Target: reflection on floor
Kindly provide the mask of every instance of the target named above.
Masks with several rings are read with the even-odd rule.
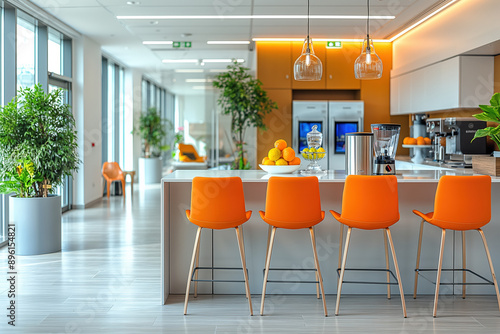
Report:
[[[408,319],[403,319],[398,296],[394,295],[392,301],[380,296],[346,296],[342,299],[340,317],[333,316],[335,296],[326,296],[331,317],[325,318],[322,314],[322,303],[313,296],[267,296],[265,316],[247,316],[248,305],[244,296],[200,296],[196,299],[191,297],[187,316],[183,316],[183,296],[170,296],[166,306],[160,304],[160,186],[149,186],[145,189],[136,186],[134,197],[129,196],[124,200],[118,196],[103,200],[101,204],[85,210],[73,210],[63,215],[63,252],[45,255],[17,257],[18,277],[16,304],[16,328],[7,325],[8,289],[6,278],[0,279],[0,333],[240,333],[323,333],[327,332],[356,333],[424,333],[428,332],[451,333],[500,333],[500,313],[494,296],[471,296],[464,300],[457,296],[444,296],[440,299],[438,318],[432,319],[432,296],[423,296],[416,300],[407,295]],[[5,248],[0,251],[0,277],[7,277],[7,253]],[[253,296],[254,310],[258,311],[260,296]]]

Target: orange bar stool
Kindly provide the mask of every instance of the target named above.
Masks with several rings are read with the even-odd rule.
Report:
[[[447,175],[440,178],[435,196],[434,211],[426,214],[416,210],[412,212],[422,218],[419,235],[415,275],[414,298],[416,298],[419,273],[423,271],[437,271],[433,316],[436,317],[440,284],[445,284],[440,282],[442,271],[463,271],[462,283],[454,283],[462,286],[462,297],[465,298],[466,274],[468,272],[485,281],[484,283],[474,283],[474,285],[494,285],[500,310],[500,294],[490,254],[482,227],[490,222],[491,216],[491,177],[486,175],[474,176],[451,176]],[[477,230],[481,236],[484,246],[492,277],[492,282],[466,268],[465,231]],[[424,222],[427,222],[442,229],[438,269],[420,269],[419,267],[423,230]],[[442,269],[444,244],[447,229],[462,232],[462,269]]]
[[[315,271],[316,277],[316,281],[306,281],[301,283],[317,283],[317,296],[319,299],[319,289],[320,287],[323,303],[324,313],[327,317],[327,310],[321,273],[316,248],[315,236],[313,227],[324,219],[325,213],[321,208],[319,186],[318,178],[314,176],[306,177],[273,177],[269,178],[267,189],[265,211],[259,211],[261,217],[265,222],[269,224],[270,231],[268,237],[261,304],[260,313],[263,316],[266,290],[270,268],[271,256],[277,228],[292,229],[309,229],[313,251],[315,269],[309,269]]]
[[[396,176],[392,175],[375,176],[355,175],[349,175],[346,179],[344,187],[342,205],[342,213],[340,214],[332,210],[329,212],[342,224],[348,226],[348,228],[340,271],[338,286],[335,315],[339,315],[339,310],[342,286],[343,283],[353,283],[382,284],[379,282],[358,282],[344,281],[344,275],[346,270],[346,263],[352,229],[353,228],[368,230],[384,229],[384,241],[386,248],[386,269],[370,269],[369,271],[387,271],[388,298],[390,298],[390,286],[398,283],[404,317],[407,317],[404,295],[398,264],[391,234],[389,227],[396,223],[399,219],[397,180]],[[388,263],[387,238],[388,239],[391,250],[396,276],[390,271]],[[397,283],[391,283],[389,274],[396,278]],[[343,230],[343,226],[341,224],[341,234]],[[362,269],[351,269],[354,270],[364,270]]]
[[[187,310],[191,281],[195,281],[195,298],[197,294],[198,269],[239,269],[241,268],[198,267],[200,248],[200,238],[202,229],[205,228],[216,230],[235,228],[239,249],[244,277],[244,281],[212,280],[202,280],[213,282],[244,282],[250,310],[250,315],[253,315],[252,305],[245,259],[244,243],[241,228],[240,226],[251,218],[252,211],[245,211],[245,204],[243,186],[241,178],[237,177],[209,178],[211,177],[195,177],[192,182],[191,205],[191,210],[186,210],[186,214],[189,221],[198,226],[192,256],[187,282],[184,310],[184,315],[187,315]]]

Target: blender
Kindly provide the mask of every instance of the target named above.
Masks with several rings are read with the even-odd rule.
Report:
[[[397,124],[372,124],[371,128],[374,135],[373,145],[375,157],[374,168],[373,170],[375,175],[395,175],[395,157],[401,125]]]

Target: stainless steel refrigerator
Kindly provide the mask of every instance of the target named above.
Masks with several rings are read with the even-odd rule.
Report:
[[[326,157],[318,162],[325,170],[345,170],[345,133],[363,131],[363,125],[364,105],[363,101],[315,101],[293,101],[292,110],[292,146],[298,155],[307,145],[307,133],[311,131],[313,125],[317,125],[319,130],[323,135],[323,142],[322,146],[327,152]],[[310,162],[302,158],[301,167],[306,167]]]

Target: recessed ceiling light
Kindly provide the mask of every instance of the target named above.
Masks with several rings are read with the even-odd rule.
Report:
[[[127,1],[126,4],[129,5],[139,5],[142,3],[138,1]]]
[[[173,44],[173,41],[143,41],[142,43],[145,45],[169,45]]]
[[[174,72],[179,73],[202,73],[205,71],[202,69],[175,69]]]
[[[246,45],[250,44],[250,41],[207,41],[207,44],[217,44],[224,45],[228,44],[241,45]]]
[[[302,42],[305,40],[302,38],[254,38],[251,40],[256,41],[297,41]],[[315,38],[314,41],[322,42],[331,41],[352,42],[361,42],[365,39],[341,39],[333,37],[329,38]],[[386,39],[373,39],[374,42],[390,42],[390,40]]]
[[[226,59],[203,59],[202,62],[205,63],[229,63],[233,62],[234,59],[229,59],[230,58]],[[242,59],[236,59],[236,62],[243,62],[246,60]]]
[[[197,19],[195,20],[204,19],[215,19],[219,20],[224,19],[307,19],[308,15],[131,15],[129,16],[116,16],[117,19],[130,20],[160,20]],[[368,16],[364,15],[310,15],[310,19],[335,19],[366,20]],[[371,15],[369,19],[390,20],[395,19],[395,16],[387,15],[388,16],[380,15]]]
[[[213,79],[185,79],[185,82],[190,83],[198,83],[209,82],[213,82]]]
[[[165,63],[197,63],[200,61],[197,59],[163,59],[162,62]]]
[[[196,89],[214,89],[214,87],[212,86],[194,86],[191,88]]]

